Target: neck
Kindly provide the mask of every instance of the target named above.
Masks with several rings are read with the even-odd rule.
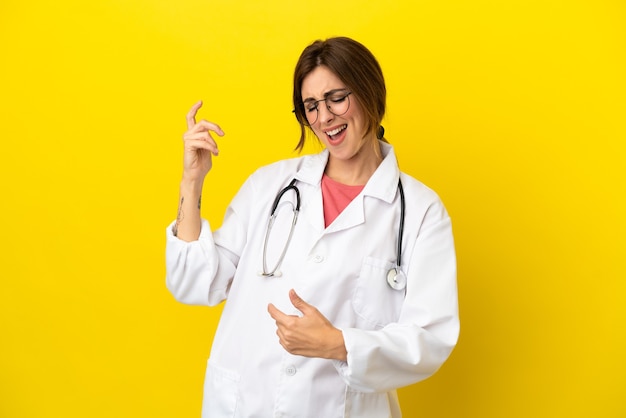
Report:
[[[345,160],[334,158],[330,155],[325,171],[326,175],[335,181],[347,185],[365,185],[376,170],[382,161],[382,155],[378,141],[375,141],[370,149],[367,144],[358,154],[349,159]]]

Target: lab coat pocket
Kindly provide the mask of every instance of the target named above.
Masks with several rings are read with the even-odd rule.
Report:
[[[353,298],[353,307],[356,313],[364,320],[376,328],[381,328],[389,324],[398,320],[404,299],[405,294],[404,290],[397,290],[393,289],[388,285],[387,278],[388,271],[395,266],[395,264],[384,260],[367,257],[362,265],[356,289]]]
[[[213,364],[209,360],[207,367],[205,376],[204,391],[202,410],[202,418],[228,418],[235,417],[238,400],[238,388],[239,376],[236,372],[222,368]]]
[[[392,417],[391,409],[389,401],[389,395],[386,393],[366,393],[348,390],[346,394],[345,410],[344,415],[345,418],[387,418]]]

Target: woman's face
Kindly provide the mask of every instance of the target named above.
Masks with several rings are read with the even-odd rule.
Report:
[[[335,159],[353,162],[364,162],[375,156],[374,147],[369,144],[377,140],[372,132],[368,137],[364,138],[366,122],[361,107],[354,94],[344,97],[349,91],[343,82],[330,70],[324,66],[318,66],[309,74],[303,80],[301,91],[304,104],[304,112],[310,121],[315,120],[310,127],[319,139],[329,151],[331,159]],[[328,108],[329,104],[336,114],[333,114]],[[349,108],[342,114],[349,102]],[[328,98],[327,103],[322,100]],[[336,103],[333,99],[339,99]]]

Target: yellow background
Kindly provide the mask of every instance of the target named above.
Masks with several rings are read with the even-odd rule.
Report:
[[[227,133],[204,192],[203,215],[219,226],[226,205],[248,174],[259,165],[292,156],[298,133],[290,104],[292,71],[301,49],[315,39],[344,34],[360,40],[378,56],[388,83],[387,137],[396,146],[402,168],[439,192],[453,217],[458,254],[462,330],[459,345],[438,375],[399,392],[406,417],[626,417],[625,255],[626,5],[622,0],[398,1],[282,1],[3,0],[0,6],[0,167],[2,239],[0,274],[0,417],[199,417],[204,366],[220,310],[175,303],[164,285],[164,228],[176,215],[181,163],[181,141],[187,109],[200,98],[206,102],[200,116],[218,122]]]

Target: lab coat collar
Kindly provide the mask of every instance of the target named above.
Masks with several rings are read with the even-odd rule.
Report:
[[[330,233],[340,231],[361,224],[365,221],[364,204],[364,197],[369,196],[379,199],[387,203],[392,203],[397,192],[398,181],[400,173],[392,146],[381,141],[381,148],[383,160],[365,186],[361,194],[351,202],[333,222],[328,228],[324,228],[322,195],[321,190],[321,181],[329,155],[328,149],[321,152],[321,153],[304,157],[302,165],[294,177],[299,181],[317,188],[318,192],[302,203],[302,210],[311,225],[321,232]]]
[[[389,203],[393,201],[397,191],[397,186],[400,172],[394,150],[390,144],[380,141],[383,160],[372,176],[368,181],[363,191],[363,195],[375,197]],[[325,169],[329,156],[329,151],[326,149],[317,154],[306,156],[301,167],[295,176],[296,180],[313,185],[319,185]]]
[[[382,200],[388,203],[392,202],[397,192],[400,172],[394,150],[390,144],[380,141],[383,160],[366,185],[363,191],[363,196],[371,196]]]
[[[305,156],[302,164],[295,176],[297,180],[314,186],[320,184],[329,156],[329,151],[325,148],[323,151],[317,154],[309,155]]]

